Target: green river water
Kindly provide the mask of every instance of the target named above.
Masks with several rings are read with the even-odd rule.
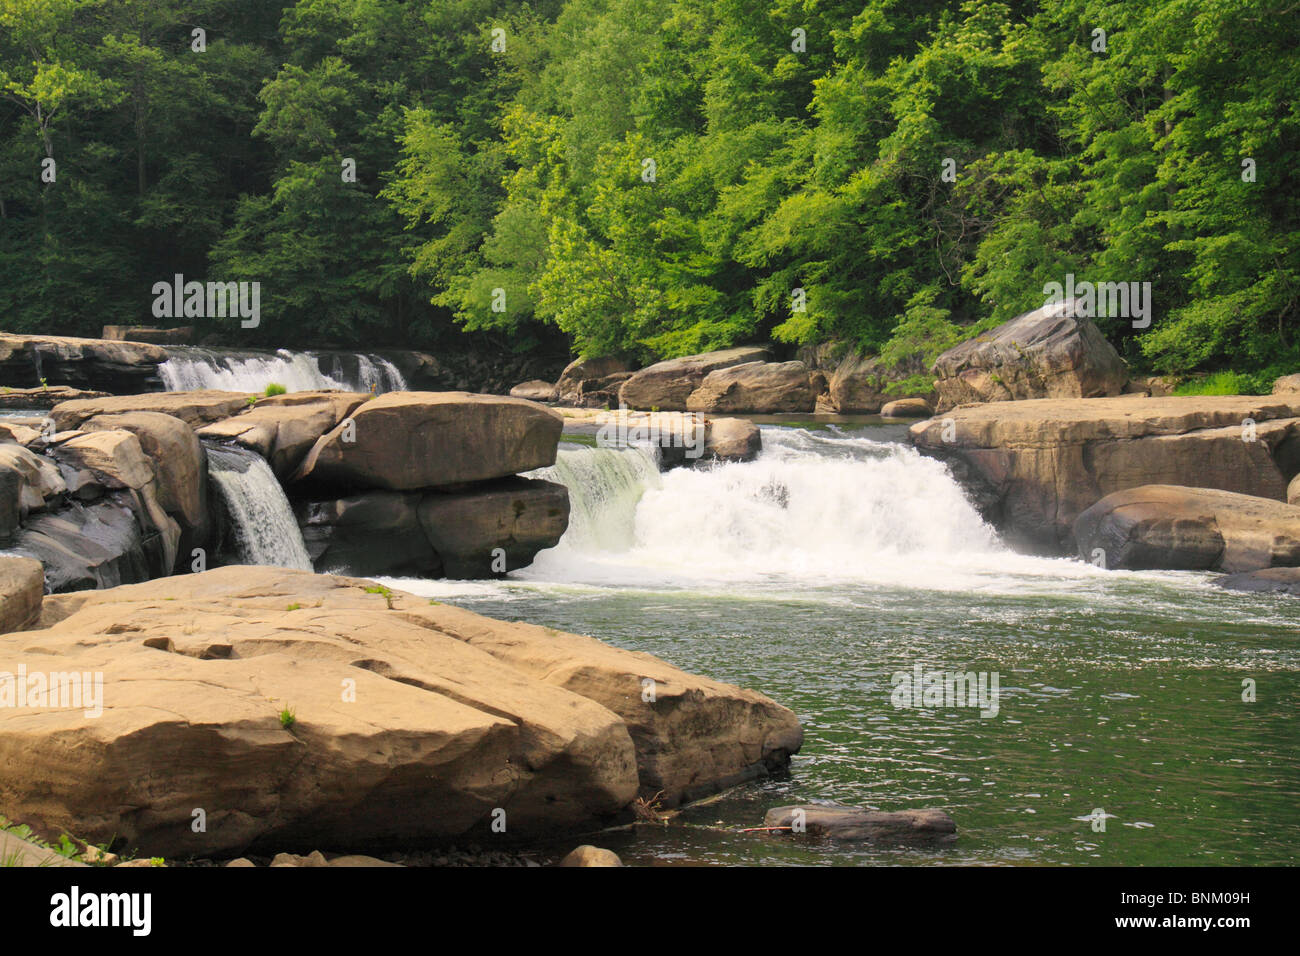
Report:
[[[595,840],[636,864],[988,864],[1146,865],[1289,864],[1300,862],[1300,599],[1224,592],[1206,574],[1106,572],[1081,562],[1014,555],[983,525],[942,467],[872,429],[815,431],[767,426],[763,456],[754,463],[658,473],[644,452],[566,446],[547,476],[570,486],[574,514],[564,542],[503,582],[393,581],[397,585],[493,616],[595,635],[619,646],[651,653],[679,667],[759,690],[798,713],[806,740],[788,775],[746,784],[684,811],[667,826],[644,825],[603,833]],[[960,829],[955,844],[927,849],[820,843],[740,830],[759,826],[768,807],[821,800],[883,810],[932,807],[949,811]],[[997,672],[1001,684],[996,717],[968,707],[895,708],[891,676],[923,670]],[[1254,701],[1243,700],[1245,681],[1253,682]],[[1105,831],[1094,828],[1095,810],[1104,813]]]

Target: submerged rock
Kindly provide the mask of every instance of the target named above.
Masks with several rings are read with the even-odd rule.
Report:
[[[1226,589],[1249,592],[1285,594],[1300,596],[1300,567],[1272,567],[1253,571],[1227,575],[1215,581],[1218,586]]]
[[[870,811],[847,806],[813,804],[779,807],[767,810],[763,826],[777,828],[800,826],[811,837],[850,841],[863,841],[887,843],[946,843],[956,840],[956,824],[946,812],[930,809],[890,812]]]
[[[0,708],[0,803],[12,816],[47,832],[71,831],[94,843],[117,838],[146,855],[232,855],[253,846],[300,852],[320,846],[362,852],[473,835],[493,838],[492,822],[504,821],[508,838],[528,838],[607,821],[626,811],[636,796],[657,794],[668,806],[786,764],[802,740],[795,715],[759,694],[680,671],[648,655],[621,650],[587,637],[499,621],[357,580],[263,567],[230,567],[114,589],[46,597],[41,629],[6,637],[29,671],[103,674],[98,716],[87,699],[80,708]],[[195,807],[206,813],[206,831],[191,828]]]
[[[612,851],[590,845],[583,845],[574,849],[561,860],[558,866],[563,867],[620,867],[624,865],[618,855]]]

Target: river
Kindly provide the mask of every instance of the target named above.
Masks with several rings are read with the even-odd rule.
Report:
[[[1300,766],[1296,759],[1300,705],[1300,605],[1292,598],[1225,593],[1203,574],[1104,571],[1082,562],[1017,555],[1001,545],[942,466],[873,427],[808,429],[766,425],[762,455],[754,462],[659,473],[647,452],[563,445],[556,466],[533,474],[567,484],[574,514],[564,540],[501,582],[392,579],[389,584],[490,615],[594,635],[620,646],[654,654],[682,668],[759,690],[798,713],[807,737],[787,776],[748,783],[686,810],[665,827],[643,826],[599,835],[631,864],[1032,864],[1113,865],[1294,864],[1300,861]],[[740,829],[760,826],[767,807],[826,800],[885,810],[932,807],[950,812],[960,828],[957,843],[934,850],[807,843]],[[971,707],[896,707],[894,674],[912,674],[918,664],[927,671],[997,673],[1000,693],[995,717]]]

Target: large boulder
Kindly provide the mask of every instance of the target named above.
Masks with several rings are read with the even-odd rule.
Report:
[[[835,365],[829,376],[824,410],[840,414],[873,414],[878,412],[885,403],[892,399],[885,390],[895,380],[892,370],[877,357],[852,352]]]
[[[44,581],[43,568],[40,562],[31,558],[0,556],[0,634],[23,630],[32,625],[40,616],[44,591]]]
[[[940,411],[965,403],[1050,398],[1084,398],[1120,395],[1128,380],[1126,366],[1120,356],[1088,318],[1069,316],[1066,303],[1038,308],[942,353],[934,363]]]
[[[566,529],[569,510],[568,491],[563,485],[511,476],[458,491],[401,492],[377,489],[338,499],[298,502],[295,507],[307,550],[316,571],[345,574],[470,578],[485,578],[528,566],[538,551],[556,545]]]
[[[601,824],[626,811],[635,796],[662,790],[670,803],[785,764],[801,740],[795,716],[759,694],[688,674],[651,657],[610,647],[590,638],[495,620],[357,580],[270,568],[230,567],[109,590],[46,599],[45,629],[10,635],[6,640],[30,671],[102,674],[102,689],[80,707],[0,709],[0,806],[44,835],[70,831],[93,843],[116,838],[144,855],[227,855],[253,848],[371,852],[417,843],[493,838],[492,824],[504,822],[508,838],[527,838]],[[206,828],[191,827],[196,808],[205,811]]]
[[[1154,483],[1203,487],[1284,501],[1288,481],[1300,468],[1295,452],[1300,442],[1300,397],[1209,396],[1150,398],[1129,396],[1086,400],[1034,400],[963,407],[912,426],[909,433],[919,451],[945,461],[986,519],[1001,529],[1012,546],[1044,554],[1074,554],[1073,524],[1081,512],[1112,492]]]
[[[510,572],[531,564],[538,551],[556,546],[567,528],[569,515],[569,496],[566,486],[542,480],[509,477],[459,493],[428,492],[419,504],[419,521],[429,542],[440,557],[443,573],[452,578],[483,578]]]
[[[699,386],[687,398],[687,408],[692,411],[711,413],[751,413],[812,412],[815,407],[817,394],[810,380],[808,367],[801,361],[777,363],[759,361],[745,363],[715,370],[706,375]]]
[[[499,396],[462,393],[393,392],[364,403],[348,418],[318,440],[301,464],[295,479],[331,486],[409,490],[489,480],[554,464],[563,421],[560,414],[530,401]]]
[[[787,766],[790,757],[802,745],[802,730],[793,714],[759,693],[680,671],[647,654],[620,650],[590,638],[523,623],[506,625],[461,609],[405,600],[395,603],[404,613],[435,622],[438,629],[465,641],[530,676],[601,703],[623,719],[636,746],[641,795],[670,807],[714,793],[724,788]]]
[[[150,561],[153,574],[169,574],[173,569],[180,545],[181,527],[162,505],[154,460],[146,455],[138,439],[132,432],[121,429],[56,434],[51,444],[51,453],[63,469],[70,490],[84,500],[96,500],[107,492],[126,492],[119,497],[128,502],[140,526],[142,545],[150,556],[159,555],[159,561]],[[124,578],[128,581],[140,578]]]
[[[742,462],[755,460],[762,448],[761,430],[755,424],[745,419],[727,418],[711,419],[707,425],[703,456],[704,460],[712,460],[728,462]]]
[[[85,432],[78,431],[56,436],[52,451],[56,460],[76,473],[89,473],[87,480],[109,489],[131,488],[138,491],[154,481],[155,474],[152,460],[146,456],[138,439],[130,432],[119,429]]]
[[[843,342],[828,342],[801,348],[797,356],[812,369],[810,380],[818,393],[816,411],[834,414],[876,414],[887,403],[902,398],[920,398],[932,402],[936,395],[929,386],[920,392],[899,392],[901,381],[920,375],[928,375],[928,370],[919,353],[896,366],[888,365],[879,358]]]
[[[308,392],[291,393],[261,399],[237,415],[200,427],[197,433],[203,438],[233,443],[257,452],[267,461],[278,478],[285,480],[295,472],[317,441],[349,416],[369,398],[365,394],[342,392]]]
[[[1300,393],[1300,373],[1295,373],[1290,375],[1282,376],[1275,380],[1272,390],[1273,394]]]
[[[82,423],[78,429],[86,433],[108,430],[129,432],[135,436],[145,457],[151,465],[158,481],[158,500],[164,510],[175,517],[184,528],[193,529],[205,527],[208,520],[207,497],[207,460],[198,438],[190,427],[176,417],[155,412],[130,412],[97,416]]]
[[[564,369],[556,383],[556,400],[565,405],[591,407],[591,393],[601,390],[616,381],[623,381],[632,374],[624,361],[613,357],[578,358],[569,363]]]
[[[673,411],[686,411],[689,395],[698,388],[709,373],[716,370],[746,363],[763,361],[768,358],[767,349],[747,346],[688,356],[659,362],[638,371],[623,382],[619,390],[619,401],[631,409]]]
[[[538,402],[547,403],[557,401],[557,390],[555,384],[538,379],[521,383],[511,388],[509,394],[512,397]]]
[[[215,390],[197,390],[180,392],[160,392],[144,394],[121,395],[98,399],[81,399],[64,402],[54,406],[50,414],[60,431],[77,429],[84,421],[98,416],[128,412],[153,412],[172,415],[194,428],[229,417],[248,405],[250,396],[244,393]]]
[[[1211,489],[1163,485],[1147,485],[1111,493],[1078,516],[1073,529],[1081,557],[1109,568],[1142,569],[1212,570],[1236,573],[1272,567],[1300,565],[1300,507],[1269,499]]]
[[[881,417],[910,418],[928,418],[933,414],[933,410],[928,402],[920,398],[908,398],[887,402],[880,410]]]

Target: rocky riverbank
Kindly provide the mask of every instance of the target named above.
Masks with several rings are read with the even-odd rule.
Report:
[[[470,841],[502,845],[632,818],[632,803],[642,797],[669,807],[785,766],[803,736],[794,715],[760,694],[682,672],[648,655],[625,652],[589,638],[524,624],[508,624],[364,581],[269,568],[231,567],[128,586],[45,598],[32,629],[5,635],[6,658],[21,662],[26,674],[94,675],[95,687],[80,687],[76,707],[16,706],[0,710],[0,809],[45,836],[67,832],[91,844],[114,840],[145,856],[217,856],[259,849],[366,853]],[[30,576],[24,593],[4,601],[30,602]]]
[[[131,583],[239,559],[231,505],[210,487],[208,446],[240,448],[267,462],[295,511],[309,558],[318,569],[364,574],[401,573],[471,577],[505,573],[528,564],[539,550],[556,545],[567,526],[568,500],[564,487],[518,474],[554,463],[562,422],[560,414],[527,401],[463,393],[392,393],[378,397],[336,392],[299,392],[265,398],[234,392],[198,391],[73,399],[55,405],[46,416],[6,420],[10,442],[0,442],[0,542],[12,553],[38,558],[44,565],[48,590],[58,592]]]
[[[1014,401],[963,406],[912,426],[911,436],[918,449],[947,463],[985,517],[1017,548],[1045,554],[1075,554],[1078,548],[1074,522],[1086,510],[1111,493],[1147,485],[1175,485],[1214,489],[1286,503],[1288,483],[1300,472],[1300,393],[1269,396],[1140,397]]]
[[[256,367],[283,363],[284,357],[294,354],[265,349],[223,348],[220,343],[207,342],[203,347],[191,346],[193,330],[136,330],[107,325],[101,339],[0,332],[0,382],[16,390],[61,386],[119,395],[166,390],[166,374],[162,367],[173,360],[211,366],[212,378],[231,378],[230,369],[246,364]],[[468,348],[440,350],[437,355],[425,351],[379,347],[365,353],[326,348],[311,351],[311,365],[319,377],[326,370],[356,384],[365,377],[360,367],[370,361],[387,363],[403,382],[388,387],[427,391],[451,390],[501,394],[520,379],[557,374],[565,360],[548,354],[521,354]],[[261,390],[275,378],[250,383],[249,387]],[[35,403],[20,407],[49,407]]]

